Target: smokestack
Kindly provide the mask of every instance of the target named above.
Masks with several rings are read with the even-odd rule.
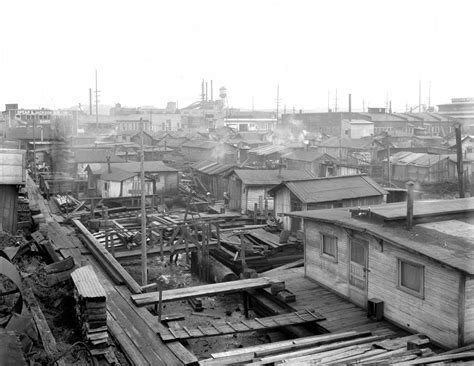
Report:
[[[208,82],[206,82],[205,85],[205,100],[208,101]]]
[[[202,81],[201,90],[202,88],[201,95],[202,101],[206,100],[205,99],[204,83],[204,78]]]
[[[108,156],[106,157],[107,161],[108,172],[109,174],[112,173],[111,165],[110,160],[110,156]]]
[[[349,120],[352,120],[352,109],[351,98],[351,94],[348,95],[349,112]]]
[[[210,87],[211,89],[210,88],[211,94],[211,101],[213,101],[213,80],[211,80],[210,83]]]
[[[406,222],[406,226],[407,230],[411,230],[413,225],[413,220],[414,200],[414,186],[415,182],[410,181],[406,183],[407,191],[408,189],[407,200],[407,209]]]
[[[392,102],[390,99],[389,106],[389,113],[392,114]]]
[[[91,116],[93,112],[92,111],[92,90],[93,89],[89,88],[89,113]]]

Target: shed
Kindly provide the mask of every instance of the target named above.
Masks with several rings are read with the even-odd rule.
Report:
[[[247,152],[247,159],[244,163],[249,166],[257,166],[257,167],[270,169],[271,168],[276,168],[280,162],[280,158],[284,153],[288,152],[288,148],[286,146],[278,145],[273,145],[265,145],[252,148]]]
[[[282,158],[285,165],[286,169],[293,170],[308,171],[319,177],[330,176],[334,174],[335,166],[337,159],[330,155],[325,153],[321,153],[314,149],[298,149],[283,155]]]
[[[305,262],[305,276],[321,284],[362,307],[383,305],[383,318],[413,332],[425,334],[434,342],[445,347],[460,347],[474,342],[474,235],[474,198],[433,201],[416,201],[414,207],[413,230],[406,230],[406,203],[395,203],[352,210],[346,209],[337,209],[291,212],[289,216],[303,219],[304,224]]]
[[[232,169],[236,168],[236,164],[222,164],[212,161],[205,161],[201,162],[198,162],[192,165],[192,169],[195,177],[203,188],[204,189],[212,194],[215,198],[219,200],[223,199],[223,195],[228,189],[228,179],[226,175]]]
[[[261,206],[266,199],[267,201],[269,210],[273,210],[273,198],[268,193],[269,190],[283,181],[298,179],[304,179],[317,178],[312,173],[301,171],[291,170],[239,169],[235,169],[225,175],[229,180],[228,191],[230,195],[229,209],[242,212],[253,211],[255,203]],[[261,211],[264,208],[260,207]]]
[[[275,215],[279,216],[292,211],[302,211],[346,207],[351,207],[382,204],[387,192],[368,176],[364,175],[352,175],[301,180],[285,181],[269,190],[269,194],[274,197],[274,207]],[[301,220],[295,218],[283,217],[284,228],[288,230],[296,231],[301,229]]]
[[[200,140],[191,140],[181,144],[181,150],[187,159],[192,162],[195,162],[207,160],[211,160],[224,163],[232,163],[236,161],[237,155],[237,149],[230,144],[212,141]]]

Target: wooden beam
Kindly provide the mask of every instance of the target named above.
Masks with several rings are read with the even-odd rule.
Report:
[[[163,302],[176,301],[203,296],[211,296],[221,294],[271,287],[274,283],[282,283],[282,281],[278,281],[263,277],[261,278],[250,279],[235,281],[198,286],[163,291]],[[158,292],[154,292],[150,293],[132,295],[131,297],[134,303],[138,306],[144,306],[151,305],[158,302]]]

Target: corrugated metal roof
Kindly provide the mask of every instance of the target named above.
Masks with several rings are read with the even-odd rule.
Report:
[[[237,176],[241,179],[244,184],[249,185],[267,185],[269,186],[276,185],[284,181],[307,179],[317,178],[315,175],[309,172],[294,170],[282,170],[281,172],[278,170],[266,170],[260,169],[256,170],[248,169],[249,170],[241,169],[233,170]]]
[[[104,289],[98,279],[96,274],[93,269],[92,265],[88,265],[78,269],[71,273],[72,278],[76,288],[80,296],[84,298],[95,298],[93,299],[102,298],[105,300],[106,294]]]
[[[123,159],[119,158],[118,156],[114,155],[113,151],[109,151],[104,149],[89,149],[85,150],[74,150],[74,161],[77,163],[107,163],[107,157],[110,157],[110,162],[113,163],[123,162]]]
[[[201,161],[203,162],[198,162],[192,165],[192,168],[197,171],[206,174],[211,175],[220,174],[225,172],[236,167],[238,165],[234,164],[222,164],[212,161]]]
[[[261,146],[250,149],[249,152],[258,155],[268,155],[286,150],[287,148],[286,146],[276,145],[264,145],[266,146]]]
[[[304,203],[311,203],[337,201],[344,199],[352,199],[364,197],[379,196],[388,193],[368,176],[360,175],[352,176],[341,176],[321,178],[307,180],[284,182],[278,187],[285,186]],[[273,190],[279,189],[276,186]]]
[[[431,166],[443,160],[448,159],[453,161],[457,161],[456,155],[450,154],[433,154],[423,153],[403,152],[399,152],[391,156],[390,160],[391,164],[398,165],[406,165],[427,166]]]

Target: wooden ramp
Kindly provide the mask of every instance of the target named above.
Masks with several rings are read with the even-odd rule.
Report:
[[[162,302],[178,301],[196,297],[207,296],[211,296],[228,293],[267,288],[271,287],[273,285],[279,285],[284,282],[265,277],[250,279],[220,283],[198,286],[162,291]],[[151,293],[136,294],[131,296],[134,303],[138,306],[145,306],[152,305],[159,302],[159,292],[149,292]]]
[[[270,329],[285,326],[300,324],[311,322],[324,320],[325,318],[317,312],[305,309],[296,312],[261,318],[257,318],[230,323],[228,322],[221,324],[215,324],[205,327],[201,326],[191,329],[185,327],[177,329],[166,328],[159,332],[162,340],[166,342],[171,341],[199,338],[209,336],[217,336],[236,333]]]

